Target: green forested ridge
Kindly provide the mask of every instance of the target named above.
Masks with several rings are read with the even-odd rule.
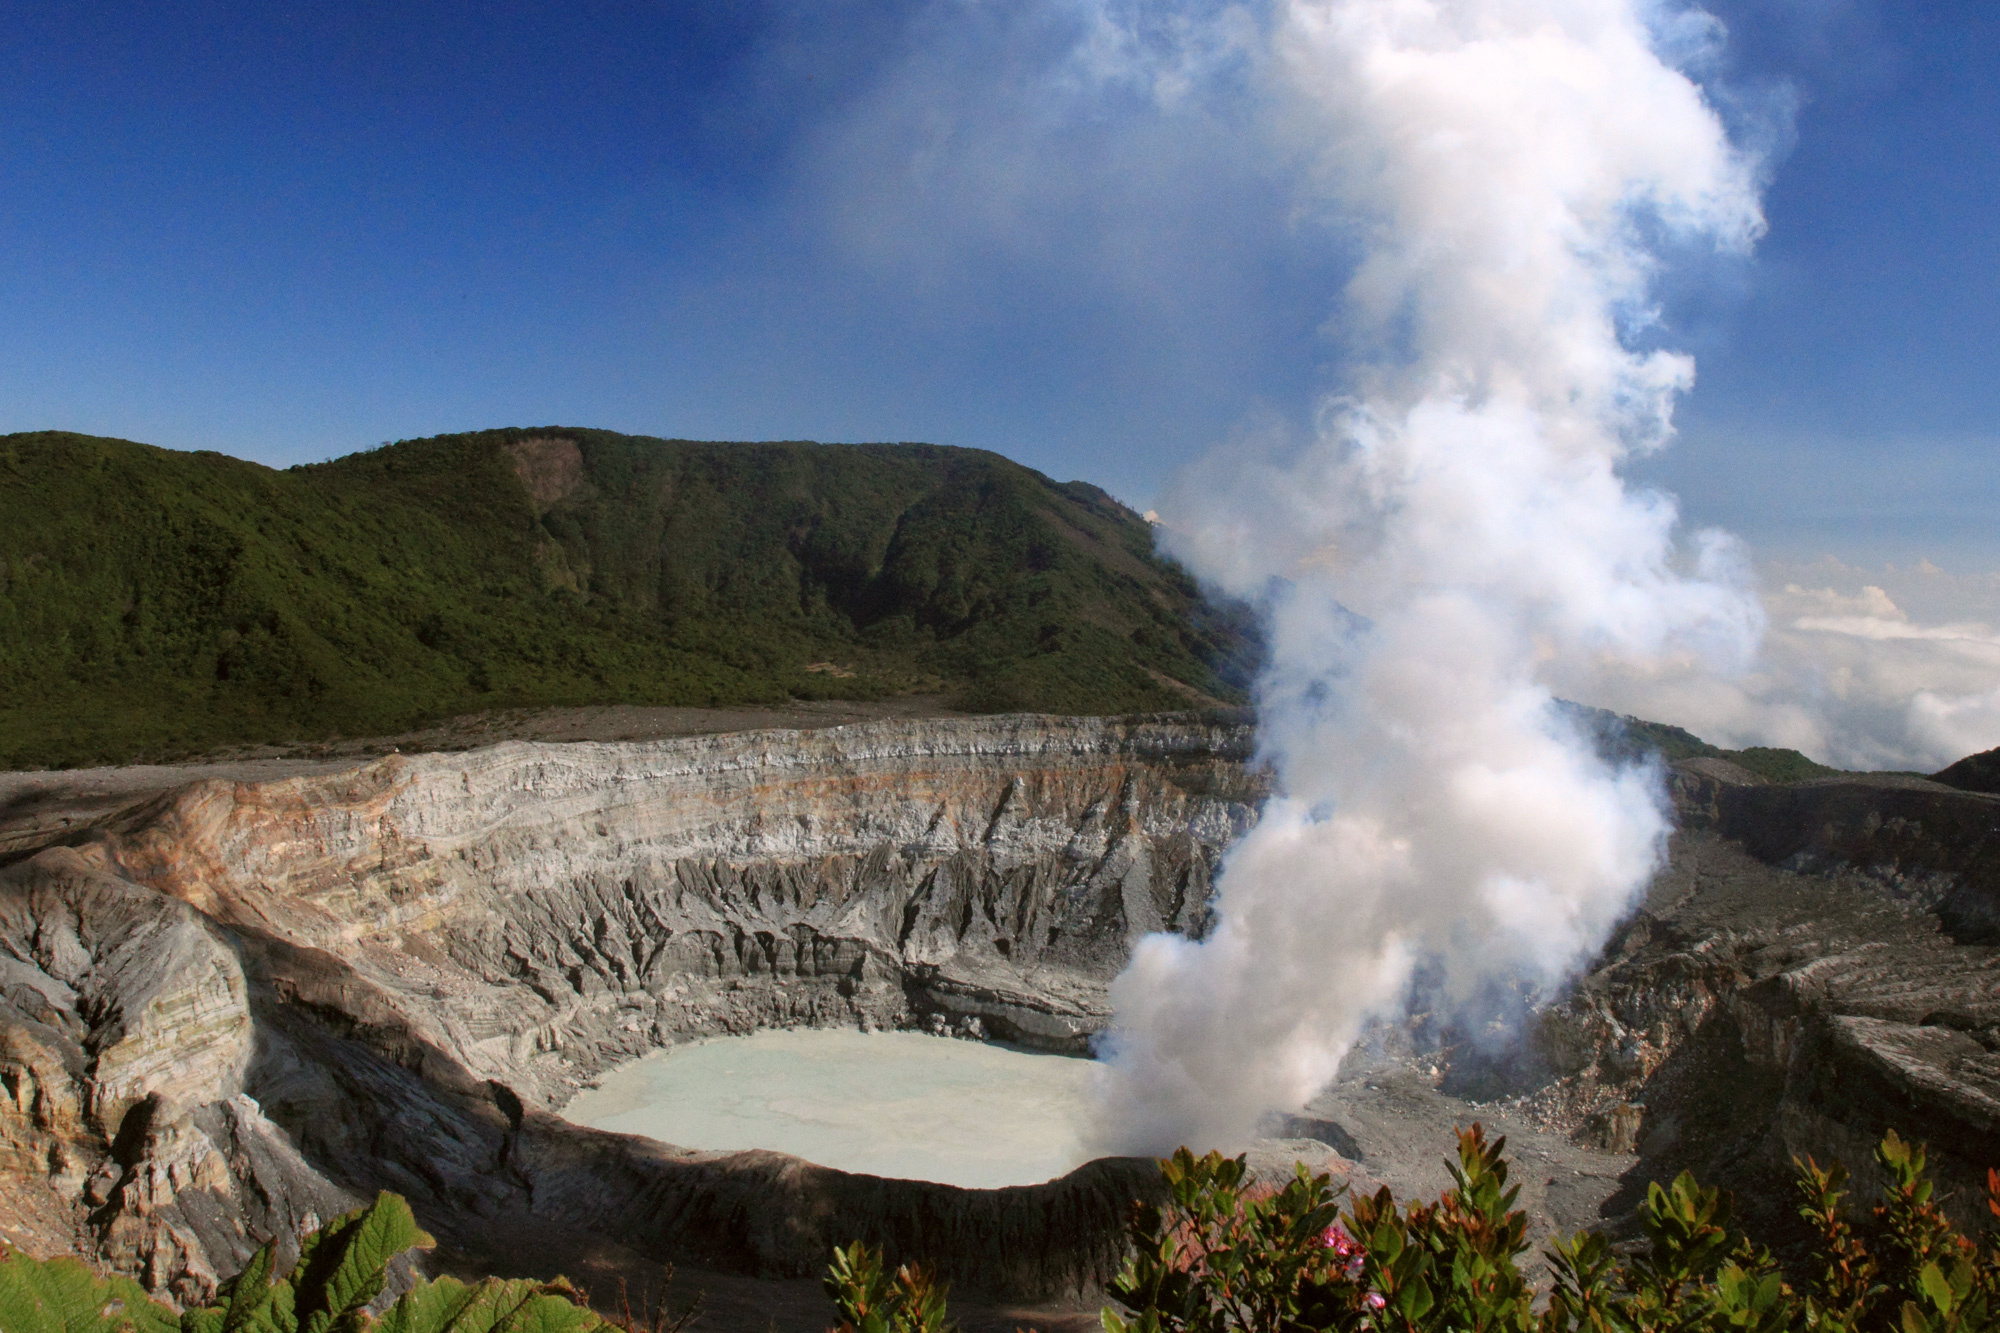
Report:
[[[1841,771],[1814,761],[1795,749],[1758,746],[1737,750],[1718,748],[1683,728],[1565,702],[1560,706],[1571,711],[1611,754],[1628,759],[1655,752],[1666,762],[1702,757],[1723,758],[1771,782],[1787,783],[1834,775]]]
[[[613,702],[700,705],[944,691],[961,707],[1103,714],[1188,707],[1195,695],[1240,701],[1253,640],[1246,617],[1206,604],[1186,572],[1154,554],[1151,526],[1092,485],[1056,482],[989,452],[924,445],[712,444],[546,427],[432,437],[281,472],[225,456],[52,432],[0,436],[0,766],[13,768],[170,757],[230,744],[383,734],[485,708]]]
[[[2000,793],[2000,749],[1979,752],[1965,757],[1932,775],[1936,780],[1963,790],[1986,793]]]

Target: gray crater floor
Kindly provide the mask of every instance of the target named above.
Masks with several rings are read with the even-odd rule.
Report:
[[[1313,1100],[1293,1124],[1338,1126],[1346,1141],[1340,1144],[1352,1160],[1333,1164],[1357,1193],[1388,1184],[1399,1201],[1435,1199],[1452,1184],[1447,1168],[1455,1154],[1457,1130],[1480,1123],[1491,1137],[1506,1135],[1511,1183],[1521,1187],[1519,1203],[1531,1219],[1530,1239],[1539,1250],[1550,1238],[1587,1229],[1617,1231],[1630,1210],[1626,1179],[1638,1164],[1638,1157],[1578,1145],[1564,1132],[1542,1127],[1513,1102],[1476,1102],[1439,1090],[1424,1066],[1358,1054],[1350,1058],[1338,1083]],[[1261,1143],[1252,1155],[1260,1165],[1281,1163],[1287,1150],[1307,1146],[1291,1141]]]

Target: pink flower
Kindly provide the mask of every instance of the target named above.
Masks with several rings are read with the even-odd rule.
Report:
[[[1359,1247],[1343,1228],[1336,1224],[1328,1227],[1323,1234],[1323,1243],[1325,1247],[1331,1249],[1338,1255],[1344,1257],[1355,1253]]]
[[[1345,1273],[1349,1281],[1358,1281],[1363,1274],[1365,1263],[1364,1259],[1361,1255],[1357,1254],[1347,1262]]]
[[[1364,1299],[1371,1310],[1382,1310],[1386,1304],[1385,1298],[1378,1292],[1370,1291]]]

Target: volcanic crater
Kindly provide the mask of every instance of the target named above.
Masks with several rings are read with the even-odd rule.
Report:
[[[34,1253],[82,1251],[181,1301],[204,1298],[265,1239],[295,1236],[383,1188],[408,1196],[447,1269],[612,1278],[678,1262],[706,1273],[793,1280],[820,1271],[833,1246],[860,1237],[938,1266],[963,1292],[992,1303],[1090,1301],[1117,1265],[1129,1203],[1158,1187],[1149,1161],[1105,1158],[1044,1184],[986,1191],[843,1173],[769,1151],[705,1152],[571,1125],[561,1106],[609,1066],[693,1038],[776,1027],[934,1028],[1079,1054],[1108,1019],[1107,986],[1145,932],[1203,933],[1215,868],[1267,794],[1247,723],[1217,717],[1106,718],[924,718],[623,743],[513,741],[460,753],[401,755],[264,781],[162,776],[109,797],[63,775],[12,776],[0,815],[0,1235]],[[1537,1226],[1626,1228],[1645,1181],[1687,1166],[1750,1189],[1752,1215],[1781,1230],[1789,1156],[1838,1154],[1867,1180],[1867,1148],[1887,1126],[1931,1143],[1947,1189],[1971,1190],[2000,1143],[2000,799],[1917,779],[1855,775],[1777,787],[1719,759],[1672,770],[1681,823],[1669,865],[1591,971],[1503,1057],[1419,1017],[1358,1052],[1338,1084],[1254,1149],[1263,1167],[1305,1157],[1359,1188],[1436,1189],[1449,1126],[1478,1118],[1513,1135]]]

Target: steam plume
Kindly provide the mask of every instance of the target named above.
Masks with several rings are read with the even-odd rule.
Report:
[[[1349,290],[1350,324],[1375,351],[1352,367],[1355,396],[1326,404],[1317,439],[1286,457],[1218,453],[1162,509],[1197,572],[1270,608],[1270,665],[1259,688],[1263,747],[1278,769],[1279,794],[1230,854],[1219,883],[1218,925],[1204,942],[1151,936],[1113,987],[1106,1146],[1139,1151],[1240,1142],[1263,1111],[1296,1108],[1328,1082],[1369,1016],[1394,1011],[1420,964],[1463,997],[1498,979],[1551,983],[1595,951],[1658,865],[1668,825],[1655,772],[1608,766],[1551,704],[1549,664],[1584,657],[1637,660],[1671,651],[1740,664],[1754,651],[1762,619],[1729,541],[1711,533],[1677,555],[1671,501],[1625,489],[1617,464],[1668,439],[1673,398],[1693,380],[1687,357],[1633,346],[1647,331],[1648,235],[1747,246],[1762,226],[1752,171],[1691,79],[1657,54],[1662,43],[1703,36],[1702,17],[1630,0],[1294,0],[1273,25],[1271,70],[1332,207],[1358,223],[1366,254]]]

